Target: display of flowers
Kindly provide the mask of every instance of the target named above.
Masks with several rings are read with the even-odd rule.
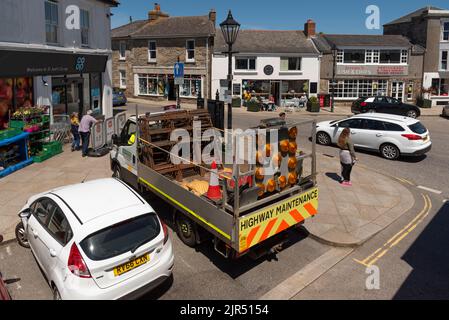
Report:
[[[14,112],[12,116],[13,120],[21,120],[25,118],[29,118],[35,116],[41,115],[44,114],[45,110],[44,108],[40,107],[21,107],[23,108],[19,108],[16,112]]]

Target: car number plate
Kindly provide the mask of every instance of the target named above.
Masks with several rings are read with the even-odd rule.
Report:
[[[114,268],[114,274],[116,277],[128,272],[136,268],[149,262],[150,260],[150,254],[146,254],[131,261]]]

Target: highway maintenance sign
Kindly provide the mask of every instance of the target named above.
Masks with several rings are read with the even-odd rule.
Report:
[[[239,252],[245,251],[257,244],[317,214],[318,204],[318,187],[297,196],[275,204],[262,210],[258,211],[239,220]]]

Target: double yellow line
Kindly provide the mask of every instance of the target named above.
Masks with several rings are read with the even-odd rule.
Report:
[[[427,216],[429,214],[432,207],[432,203],[428,195],[421,194],[424,200],[424,207],[418,215],[409,223],[391,238],[381,247],[375,251],[369,256],[363,260],[353,259],[354,261],[367,267],[373,265],[388,252],[388,251],[399,243],[421,223]]]

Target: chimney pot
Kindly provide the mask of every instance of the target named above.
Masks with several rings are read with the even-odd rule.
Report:
[[[304,32],[308,39],[309,38],[314,37],[316,34],[316,24],[312,19],[308,19],[304,26]]]
[[[213,22],[215,26],[216,22],[216,13],[215,9],[211,9],[209,13],[209,20]]]

